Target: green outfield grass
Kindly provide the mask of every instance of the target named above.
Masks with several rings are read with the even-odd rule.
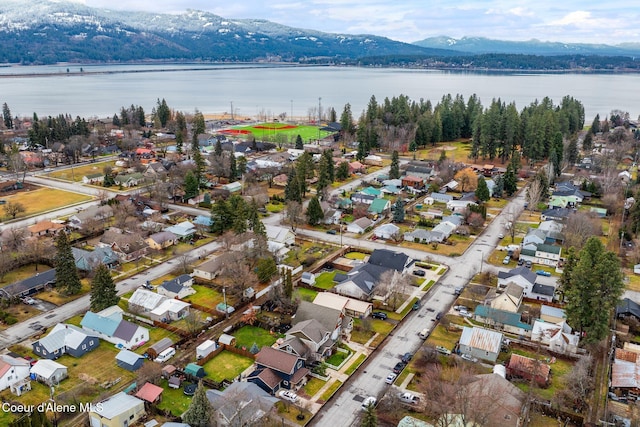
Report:
[[[262,123],[252,126],[245,126],[233,127],[234,130],[245,131],[252,133],[257,140],[276,141],[276,135],[285,135],[287,142],[293,143],[298,134],[306,142],[313,140],[322,139],[331,134],[331,132],[323,131],[315,126],[300,125],[300,126],[283,123]],[[239,134],[240,137],[248,135]]]

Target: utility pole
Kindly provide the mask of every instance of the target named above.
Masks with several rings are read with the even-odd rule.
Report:
[[[234,120],[234,116],[233,101],[231,101],[231,120]]]

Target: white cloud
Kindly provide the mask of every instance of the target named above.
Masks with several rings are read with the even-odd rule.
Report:
[[[575,11],[566,15],[560,19],[549,23],[551,25],[557,25],[561,26],[572,25],[583,25],[588,22],[591,18],[591,12],[585,11]]]

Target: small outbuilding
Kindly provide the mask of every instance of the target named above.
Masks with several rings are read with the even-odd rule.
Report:
[[[185,367],[184,372],[185,374],[193,376],[198,378],[202,378],[207,375],[206,374],[203,368],[195,363],[190,363]]]
[[[128,350],[122,349],[116,356],[116,362],[118,366],[125,369],[133,372],[141,368],[144,362],[144,358],[143,356]]]
[[[66,366],[52,360],[46,359],[40,359],[31,367],[30,374],[31,379],[41,382],[50,386],[57,385],[68,376],[68,371]]]
[[[151,346],[147,349],[146,353],[149,359],[155,359],[160,353],[173,345],[173,341],[169,338],[163,338]]]
[[[235,337],[232,336],[227,334],[223,334],[219,337],[218,342],[221,345],[225,344],[223,345],[235,346],[236,341]]]
[[[207,340],[202,343],[196,347],[196,357],[198,360],[206,357],[218,348],[217,344],[213,341],[211,340]]]
[[[134,396],[145,401],[149,403],[157,403],[162,400],[162,396],[163,388],[148,382],[147,381]]]
[[[310,285],[314,285],[315,283],[315,276],[313,273],[309,272],[304,272],[302,273],[301,282]]]

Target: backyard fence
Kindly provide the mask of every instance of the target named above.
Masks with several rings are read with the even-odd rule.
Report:
[[[192,335],[192,334],[180,328],[158,321],[153,321],[153,325],[169,331],[174,333],[182,337],[182,338],[186,338]]]

